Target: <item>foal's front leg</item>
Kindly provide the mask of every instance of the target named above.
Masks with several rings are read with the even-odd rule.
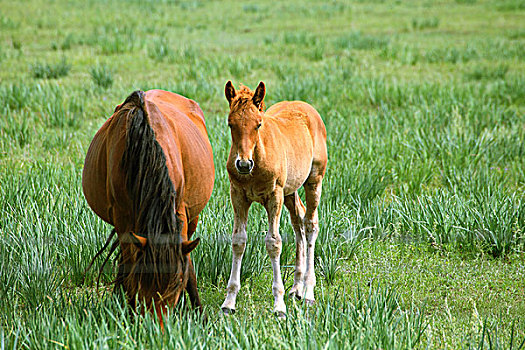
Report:
[[[240,288],[240,276],[242,259],[245,249],[247,239],[246,226],[249,208],[252,203],[246,200],[244,194],[232,188],[230,190],[232,204],[234,211],[234,221],[232,239],[232,265],[231,272],[227,288],[227,296],[221,307],[224,314],[233,314],[235,311],[236,297]]]
[[[269,225],[269,230],[265,238],[266,248],[269,255],[273,271],[273,281],[272,290],[274,298],[274,313],[280,318],[284,318],[286,313],[286,307],[284,301],[284,287],[281,276],[280,267],[280,256],[282,248],[282,240],[279,231],[279,223],[283,200],[283,188],[277,188],[274,193],[264,204],[266,210],[268,215]]]

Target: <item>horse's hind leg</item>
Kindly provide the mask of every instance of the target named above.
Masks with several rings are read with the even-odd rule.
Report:
[[[202,311],[202,305],[199,296],[197,288],[197,283],[195,271],[191,258],[188,253],[188,268],[189,272],[188,281],[186,286],[186,290],[188,294],[193,308],[197,308],[200,311]],[[189,240],[197,228],[198,219],[198,215],[193,221],[189,223],[188,228],[188,232],[187,234]]]
[[[294,276],[294,283],[289,294],[299,299],[303,298],[304,286],[304,276],[306,268],[306,242],[304,222],[305,208],[297,192],[284,197],[284,203],[290,214],[291,220],[295,235],[296,249],[295,271]]]
[[[305,297],[306,301],[312,303],[315,301],[314,294],[314,289],[316,282],[314,267],[314,257],[315,245],[319,230],[318,213],[317,209],[319,204],[322,190],[322,175],[318,175],[314,176],[310,176],[304,185],[307,205],[305,220],[307,246],[306,261],[305,286]]]

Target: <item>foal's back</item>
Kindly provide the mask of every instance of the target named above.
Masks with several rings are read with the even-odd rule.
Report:
[[[325,125],[320,115],[312,106],[305,102],[299,101],[282,101],[272,106],[265,112],[265,116],[269,119],[273,119],[279,128],[287,130],[285,132],[288,136],[288,146],[291,152],[303,154],[311,152],[312,166],[310,175],[324,174],[327,162],[327,153],[326,140],[327,138]],[[306,145],[302,138],[294,137],[294,135],[302,132],[305,127],[311,135]]]

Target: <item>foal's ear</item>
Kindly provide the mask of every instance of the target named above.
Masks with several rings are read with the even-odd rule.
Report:
[[[256,89],[252,99],[253,104],[260,110],[261,110],[261,105],[265,96],[265,84],[261,81]]]
[[[184,255],[188,254],[195,249],[200,242],[200,238],[196,238],[195,240],[191,241],[186,241],[182,243],[182,252]]]
[[[225,95],[231,107],[231,103],[236,94],[236,92],[231,81],[229,81],[226,83],[225,90]]]

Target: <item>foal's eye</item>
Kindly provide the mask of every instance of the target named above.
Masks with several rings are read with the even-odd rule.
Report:
[[[228,127],[231,128],[232,126],[232,124],[230,123],[228,123]]]
[[[256,128],[256,130],[260,128],[262,124],[263,123],[259,123]]]

